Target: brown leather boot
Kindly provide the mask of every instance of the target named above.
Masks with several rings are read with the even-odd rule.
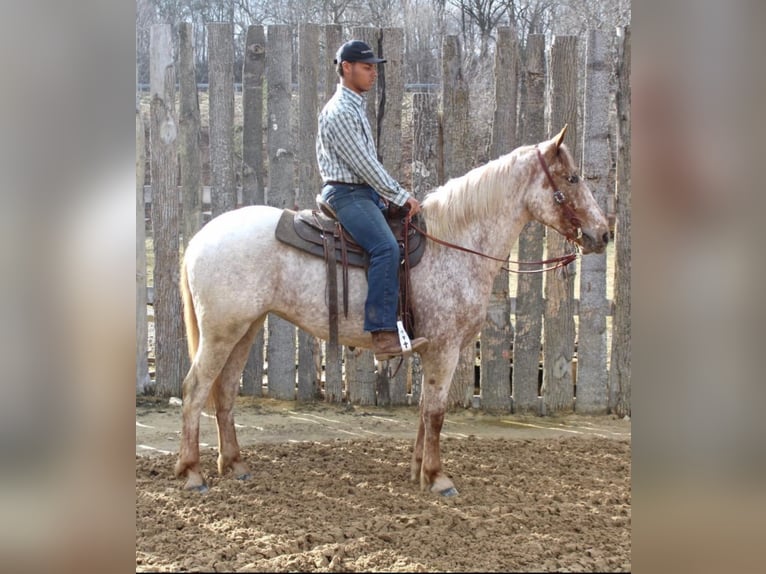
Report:
[[[380,331],[372,333],[374,355],[376,360],[383,361],[403,354],[399,339],[398,333],[393,331]],[[424,350],[428,344],[428,339],[419,337],[411,340],[412,351]]]

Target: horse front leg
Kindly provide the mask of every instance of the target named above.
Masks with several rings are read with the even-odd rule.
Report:
[[[453,482],[442,470],[440,451],[440,435],[446,411],[449,387],[457,363],[458,353],[454,353],[454,357],[443,358],[438,364],[423,360],[424,381],[420,403],[420,417],[418,433],[413,451],[413,457],[411,465],[411,475],[414,481],[419,477],[421,489],[447,496],[459,494]]]

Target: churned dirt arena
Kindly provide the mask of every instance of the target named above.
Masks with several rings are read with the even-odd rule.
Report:
[[[201,420],[202,465],[210,487],[208,493],[186,492],[173,474],[181,427],[181,407],[149,398],[136,398],[136,571],[231,571],[250,572],[309,571],[629,571],[631,567],[631,459],[630,422],[607,416],[548,418],[507,415],[491,416],[470,409],[447,413],[441,440],[443,465],[461,494],[448,499],[422,492],[409,479],[409,460],[418,423],[415,407],[384,408],[310,405],[240,397],[235,414],[240,445],[253,475],[247,482],[216,475],[216,426],[209,413]]]

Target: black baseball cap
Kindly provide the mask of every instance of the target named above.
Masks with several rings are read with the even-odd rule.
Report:
[[[345,43],[338,49],[334,63],[337,64],[344,61],[353,62],[376,63],[383,63],[387,60],[375,56],[371,47],[365,42],[358,40],[352,40]]]

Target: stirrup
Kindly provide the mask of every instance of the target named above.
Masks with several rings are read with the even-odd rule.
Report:
[[[322,198],[321,194],[316,194],[316,203],[319,209],[323,214],[332,219],[337,221],[337,216],[334,210],[328,202],[323,198]]]

